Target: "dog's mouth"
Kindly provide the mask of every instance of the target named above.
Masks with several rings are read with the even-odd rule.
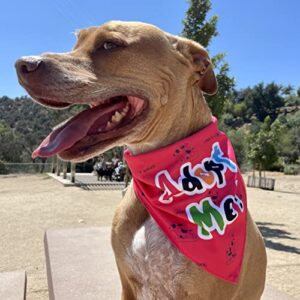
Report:
[[[56,127],[43,141],[40,145],[32,154],[32,158],[41,157],[48,157],[57,154],[63,157],[69,157],[68,152],[74,156],[74,152],[79,154],[75,156],[84,156],[90,147],[94,148],[95,145],[103,143],[106,144],[112,142],[128,132],[132,128],[141,120],[147,111],[148,101],[146,98],[129,95],[125,96],[115,96],[108,99],[89,103],[89,108],[84,110]],[[65,108],[73,104],[72,103],[62,102],[51,100],[38,98],[37,101],[42,104],[54,108]]]

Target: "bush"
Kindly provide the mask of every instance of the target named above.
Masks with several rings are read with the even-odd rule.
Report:
[[[286,165],[284,168],[284,174],[287,175],[296,175],[300,174],[300,165],[293,164],[295,165]]]
[[[278,161],[277,161],[271,165],[268,169],[268,171],[275,172],[284,172],[284,164],[281,158],[279,158]]]
[[[240,168],[244,167],[244,166],[246,163],[246,153],[247,151],[246,146],[247,148],[246,134],[245,130],[241,129],[237,129],[239,130],[229,130],[227,133],[228,136],[233,146],[237,161]]]
[[[0,160],[0,174],[3,175],[10,173],[8,171],[8,170],[3,162],[3,161]]]

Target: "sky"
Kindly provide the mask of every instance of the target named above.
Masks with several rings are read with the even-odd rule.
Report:
[[[75,43],[74,31],[86,27],[99,25],[110,20],[120,20],[141,21],[153,24],[173,34],[180,34],[182,30],[182,24],[188,5],[187,0],[42,0],[10,0],[0,2],[0,96],[6,95],[10,97],[14,97],[26,94],[25,90],[18,84],[14,67],[15,60],[24,55],[35,55],[45,52],[62,52],[69,51]],[[222,52],[226,53],[226,59],[230,66],[230,75],[235,77],[237,88],[244,88],[262,82],[268,83],[274,81],[279,84],[286,85],[290,84],[297,89],[300,85],[300,0],[253,0],[249,1],[233,0],[212,0],[212,9],[210,14],[219,16],[218,28],[219,36],[215,37],[208,49],[211,55]]]

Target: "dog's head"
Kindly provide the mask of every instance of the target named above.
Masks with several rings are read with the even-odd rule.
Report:
[[[76,104],[88,104],[90,108],[80,113],[57,128],[49,135],[36,152],[35,156],[49,156],[57,153],[64,159],[81,161],[94,156],[115,146],[126,144],[130,145],[155,143],[155,139],[162,138],[162,131],[166,134],[176,128],[176,123],[183,118],[189,118],[189,114],[193,111],[201,112],[202,107],[206,105],[201,92],[212,94],[216,92],[217,84],[213,71],[211,62],[205,49],[195,42],[168,34],[153,26],[142,23],[113,21],[98,27],[93,27],[81,30],[77,34],[77,43],[71,52],[58,54],[46,53],[39,56],[24,56],[15,63],[20,83],[36,101],[43,105],[55,108],[64,108]]]

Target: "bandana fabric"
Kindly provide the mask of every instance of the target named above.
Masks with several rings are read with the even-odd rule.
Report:
[[[247,208],[245,185],[237,165],[233,149],[228,137],[222,132],[218,130],[217,119],[213,118],[212,123],[195,134],[168,146],[151,152],[134,156],[129,150],[125,151],[124,156],[133,175],[133,185],[136,195],[165,234],[181,253],[208,272],[227,281],[234,283],[238,282],[243,258],[246,234]]]

